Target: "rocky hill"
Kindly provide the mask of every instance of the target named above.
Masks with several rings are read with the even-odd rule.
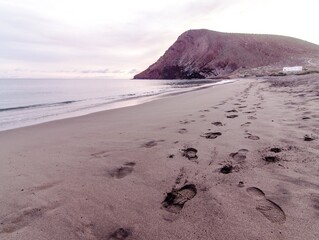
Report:
[[[134,76],[134,79],[180,79],[203,78],[215,78],[231,76],[243,74],[259,74],[264,73],[268,74],[280,71],[285,66],[301,65],[307,67],[317,66],[319,63],[319,46],[305,41],[294,38],[274,35],[225,33],[202,29],[199,30],[190,30],[182,34],[172,46],[153,64],[144,71]]]

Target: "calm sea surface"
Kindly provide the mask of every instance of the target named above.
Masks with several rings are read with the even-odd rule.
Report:
[[[217,81],[211,80],[131,80],[125,79],[109,80],[96,79],[92,80],[84,79],[65,80],[57,79],[0,79],[0,131],[10,129],[36,124],[49,121],[83,115],[99,111],[129,106],[143,103],[168,94],[184,92],[211,85],[228,83],[232,80]]]

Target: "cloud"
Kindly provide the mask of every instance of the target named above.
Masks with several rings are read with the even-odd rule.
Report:
[[[133,69],[128,72],[130,74],[134,74],[138,73],[138,70],[137,69]]]
[[[90,74],[103,74],[111,72],[109,69],[92,69],[88,70],[89,69],[85,70],[61,70],[57,72],[64,73],[75,73]]]
[[[131,77],[130,75],[143,70],[158,59],[183,31],[196,28],[205,28],[222,31],[243,32],[255,32],[282,33],[289,36],[289,31],[298,36],[304,36],[319,41],[319,37],[314,35],[316,31],[306,28],[290,29],[283,31],[281,24],[298,21],[298,25],[305,25],[306,18],[308,22],[315,17],[313,0],[305,0],[307,4],[295,5],[288,11],[281,10],[285,4],[272,0],[266,2],[247,0],[186,0],[182,1],[174,0],[149,1],[145,0],[135,1],[119,1],[111,4],[104,0],[85,0],[81,1],[73,0],[58,1],[42,0],[0,0],[0,71],[23,75],[31,73],[35,76],[39,72],[50,74],[69,74],[89,76],[99,74],[107,74],[120,77]],[[308,14],[295,20],[296,11],[301,12],[303,7],[312,14]],[[26,71],[15,71],[15,69],[23,69]],[[269,19],[269,11],[273,13]],[[286,19],[284,23],[281,19]]]

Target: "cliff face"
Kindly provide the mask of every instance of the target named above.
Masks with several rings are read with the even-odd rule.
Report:
[[[136,75],[133,79],[180,79],[203,78],[210,78],[227,76],[232,73],[241,70],[246,70],[265,66],[282,67],[286,65],[304,65],[313,60],[319,59],[319,46],[308,42],[293,38],[273,35],[239,34],[231,33],[224,33],[202,29],[200,30],[190,30],[182,34],[157,62],[153,64],[144,71]]]

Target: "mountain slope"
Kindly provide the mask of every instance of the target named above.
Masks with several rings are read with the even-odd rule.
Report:
[[[172,45],[158,61],[145,70],[134,77],[136,79],[169,79],[210,78],[227,76],[236,72],[246,72],[250,70],[262,67],[267,67],[271,69],[280,69],[284,66],[297,65],[317,64],[319,57],[319,46],[305,41],[289,37],[269,35],[225,33],[201,29],[187,31],[178,37],[177,41]]]

